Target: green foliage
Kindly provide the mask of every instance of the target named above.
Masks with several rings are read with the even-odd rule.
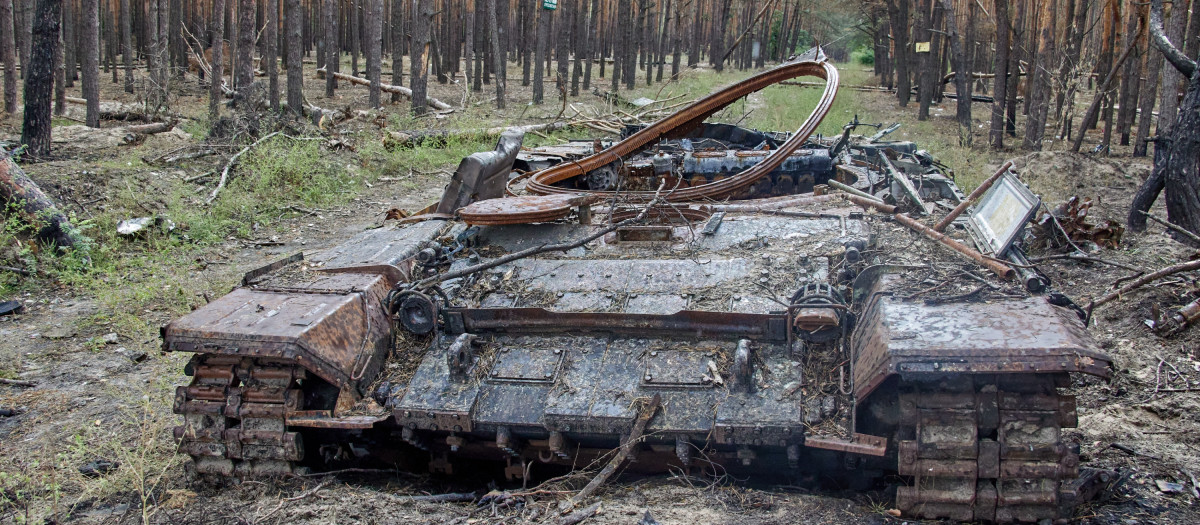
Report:
[[[861,45],[851,53],[852,61],[860,65],[874,65],[875,60],[874,49],[871,45],[867,44]]]

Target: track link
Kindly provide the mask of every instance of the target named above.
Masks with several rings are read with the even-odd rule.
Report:
[[[964,521],[1027,522],[1059,518],[1070,509],[1060,504],[1067,499],[1064,484],[1078,476],[1079,457],[1077,448],[1065,442],[1060,429],[1077,426],[1075,397],[1057,393],[1058,387],[1065,385],[1066,375],[1015,375],[1011,376],[959,376],[936,382],[907,384],[900,397],[901,428],[898,437],[898,470],[901,475],[910,477],[912,484],[898,488],[897,507],[907,516],[926,518],[947,518]]]
[[[285,420],[286,412],[301,410],[303,396],[298,383],[305,378],[305,370],[291,363],[220,355],[195,355],[187,368],[193,378],[190,385],[177,387],[174,404],[174,412],[183,416],[183,424],[174,428],[174,435],[179,444],[179,450],[191,456],[195,473],[244,477],[292,474],[296,469],[294,463],[304,458],[304,448],[300,433],[288,431]]]

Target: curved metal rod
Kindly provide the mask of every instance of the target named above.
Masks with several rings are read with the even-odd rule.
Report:
[[[825,88],[821,98],[810,115],[791,137],[757,164],[727,179],[681,189],[659,196],[671,201],[688,201],[723,198],[750,186],[775,169],[812,134],[828,112],[837,93],[839,80],[838,70],[831,64],[823,60],[788,63],[759,74],[700,99],[689,106],[652,124],[604,150],[574,162],[561,164],[536,173],[526,186],[526,191],[533,194],[584,193],[607,195],[618,193],[611,191],[581,191],[552,185],[619,161],[656,143],[661,139],[681,137],[718,111],[744,96],[785,80],[803,76],[814,76],[826,80]],[[654,191],[618,192],[623,196],[644,200],[654,198]]]

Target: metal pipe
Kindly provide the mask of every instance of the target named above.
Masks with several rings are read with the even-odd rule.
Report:
[[[868,208],[873,208],[882,212],[891,214],[896,212],[896,207],[891,205],[886,204],[881,201],[874,199],[869,199],[861,197],[857,195],[846,195],[845,197],[852,202],[861,206]]]
[[[969,247],[927,226],[904,214],[897,214],[893,216],[898,222],[939,242],[970,258],[990,270],[1003,279],[1007,280],[1011,279],[1016,275],[1016,271],[1011,267],[996,261]]]
[[[882,204],[884,202],[876,197],[833,179],[831,179],[826,183],[832,187],[850,194]]]
[[[969,195],[966,199],[957,206],[939,222],[932,228],[938,232],[942,232],[976,200],[994,184],[1003,174],[1007,172],[1012,165],[1012,161],[1006,161],[1000,168],[1000,169],[987,179]]]

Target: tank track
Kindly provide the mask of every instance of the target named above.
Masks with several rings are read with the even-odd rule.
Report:
[[[186,368],[193,379],[190,385],[177,387],[174,403],[174,412],[183,416],[183,424],[173,430],[181,452],[191,455],[194,473],[241,477],[283,475],[297,472],[296,463],[304,458],[304,448],[300,433],[287,431],[285,412],[300,410],[303,400],[303,394],[299,384],[305,377],[306,371],[292,363],[232,356],[195,355]]]
[[[960,376],[936,382],[906,384],[900,394],[900,419],[903,423],[898,433],[898,471],[912,482],[897,489],[896,506],[907,516],[926,518],[947,518],[964,521],[1027,522],[1058,518],[1069,511],[1067,485],[1079,475],[1078,446],[1065,442],[1061,429],[1077,426],[1075,397],[1058,393],[1058,387],[1066,385],[1067,375]]]

